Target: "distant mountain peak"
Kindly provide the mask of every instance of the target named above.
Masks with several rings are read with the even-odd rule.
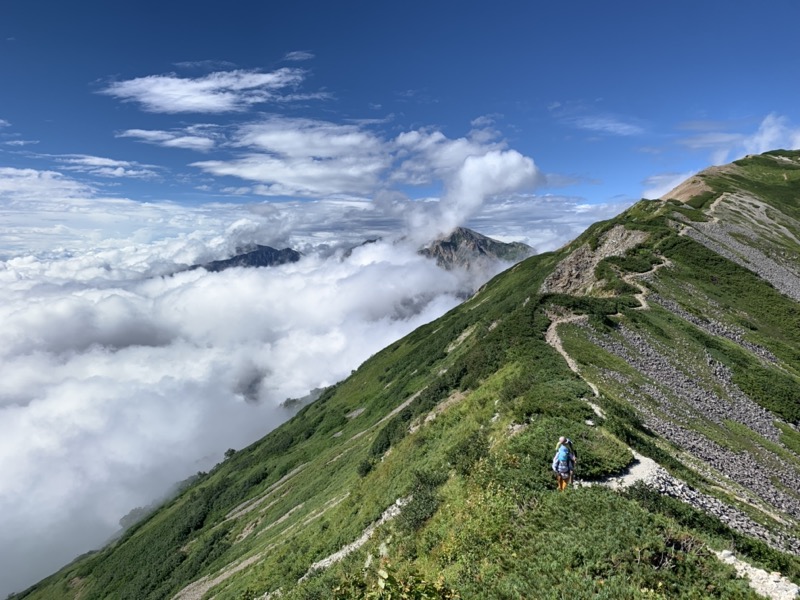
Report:
[[[296,262],[300,260],[301,254],[290,248],[286,248],[279,250],[269,246],[257,245],[253,245],[237,251],[240,252],[231,258],[214,261],[193,267],[194,268],[203,268],[211,272],[217,272],[236,267],[267,267],[279,265],[292,262]]]
[[[424,256],[435,259],[438,265],[449,270],[456,267],[466,268],[481,267],[498,261],[511,262],[517,262],[534,254],[533,248],[521,242],[504,243],[486,236],[467,228],[457,227],[450,233],[437,239],[419,251]]]

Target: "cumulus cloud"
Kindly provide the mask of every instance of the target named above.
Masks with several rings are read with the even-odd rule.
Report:
[[[398,151],[399,165],[392,174],[392,180],[415,185],[426,185],[438,180],[446,180],[471,157],[481,156],[493,151],[506,149],[505,141],[479,140],[474,136],[451,139],[444,135],[441,131],[420,129],[401,133],[393,142]]]
[[[217,113],[240,112],[255,104],[280,101],[300,97],[292,94],[285,95],[282,91],[297,87],[305,78],[305,71],[294,68],[282,68],[271,72],[263,72],[255,70],[240,70],[220,71],[196,78],[181,77],[176,74],[152,75],[112,83],[99,92],[129,102],[137,102],[145,111],[160,113]],[[302,98],[325,97],[325,94],[305,94]]]
[[[756,154],[779,148],[790,149],[800,148],[800,127],[793,126],[786,117],[772,113],[762,119],[758,127],[754,132],[708,131],[682,139],[681,143],[691,149],[709,151],[713,164],[723,164],[743,157],[748,154]]]
[[[523,156],[508,150],[495,131],[488,128],[490,120],[480,119],[468,136],[453,139],[436,130],[421,129],[404,132],[392,138],[386,138],[371,130],[373,122],[339,123],[317,120],[273,116],[264,120],[239,127],[228,142],[229,146],[243,149],[242,153],[234,158],[197,161],[193,165],[212,175],[236,177],[252,184],[247,186],[230,186],[231,193],[289,197],[328,198],[367,197],[382,194],[397,186],[447,185],[451,192],[444,200],[452,205],[460,195],[459,206],[505,191],[510,191],[540,182],[538,172],[530,159],[512,160]],[[494,167],[481,172],[479,187],[458,185],[457,178],[474,172],[477,164],[494,162]],[[500,156],[509,166],[500,179],[493,172],[500,168]],[[483,182],[493,178],[497,181],[484,189]]]

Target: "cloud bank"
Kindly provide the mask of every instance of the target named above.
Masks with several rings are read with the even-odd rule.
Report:
[[[116,529],[118,520],[133,507],[146,505],[176,482],[219,461],[227,447],[239,448],[259,438],[291,415],[279,406],[287,398],[304,396],[311,389],[334,384],[374,352],[454,306],[464,282],[400,245],[376,244],[356,251],[345,261],[312,257],[284,267],[206,273],[202,269],[166,277],[136,277],[137,268],[154,269],[160,258],[156,247],[143,265],[141,254],[122,264],[109,265],[105,252],[86,252],[59,260],[11,259],[2,268],[0,356],[0,518],[3,579],[42,576],[80,552],[101,544]],[[57,553],[30,542],[56,539]],[[16,548],[37,546],[36,561]]]

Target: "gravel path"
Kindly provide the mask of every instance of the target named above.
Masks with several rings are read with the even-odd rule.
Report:
[[[757,593],[772,600],[793,600],[800,595],[800,587],[777,572],[767,572],[735,557],[729,550],[714,552],[721,561],[733,566],[740,577],[748,579],[750,587]]]

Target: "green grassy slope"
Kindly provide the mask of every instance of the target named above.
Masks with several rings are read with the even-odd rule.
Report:
[[[580,453],[579,477],[596,482],[625,471],[634,459],[629,446],[654,460],[700,492],[736,508],[753,521],[788,538],[799,534],[793,501],[800,500],[787,475],[800,476],[800,352],[799,304],[754,272],[683,232],[724,217],[735,221],[740,204],[713,203],[723,194],[744,189],[769,207],[749,243],[760,252],[795,264],[800,168],[800,152],[740,160],[733,173],[716,173],[706,178],[711,190],[687,202],[641,202],[613,221],[598,223],[562,250],[533,257],[495,278],[467,302],[373,356],[350,376],[257,443],[236,452],[110,546],[80,559],[17,597],[30,599],[274,598],[278,589],[282,598],[387,597],[387,591],[407,587],[407,597],[520,598],[755,598],[752,590],[711,552],[732,546],[738,554],[800,582],[800,559],[728,527],[715,517],[640,485],[620,493],[600,484],[557,493],[548,467],[558,435],[570,435]],[[617,226],[648,233],[646,242],[599,261],[593,270],[599,282],[587,296],[540,290],[560,262],[582,248],[598,249]],[[400,515],[379,526],[363,546],[328,567],[310,571],[313,565],[358,539],[393,505]],[[755,487],[734,467],[702,458],[709,451],[743,458],[769,481]],[[554,315],[583,317],[558,326],[567,353],[577,362],[580,378],[545,338]],[[641,310],[640,285],[648,289],[648,309]],[[701,410],[705,405],[724,407],[719,415]],[[606,417],[598,417],[586,399],[598,404]],[[744,408],[766,422],[742,417]],[[599,387],[596,399],[587,381]]]

